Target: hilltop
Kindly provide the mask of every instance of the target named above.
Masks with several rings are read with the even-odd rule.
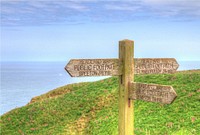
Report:
[[[113,77],[95,82],[88,82],[71,84],[52,90],[47,93],[37,97],[34,97],[26,106],[15,109],[1,116],[0,126],[1,124],[1,132],[3,135],[16,134],[39,134],[43,135],[48,134],[67,134],[71,135],[76,134],[97,135],[114,135],[118,134],[118,77]],[[138,100],[134,102],[134,121],[135,135],[172,135],[200,135],[200,129],[200,70],[193,70],[191,71],[183,71],[172,74],[148,75],[135,75],[135,82],[152,83],[166,85],[172,85],[178,96],[172,104],[168,105],[157,103],[152,103]]]

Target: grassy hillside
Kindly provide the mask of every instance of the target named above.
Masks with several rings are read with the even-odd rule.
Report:
[[[15,109],[1,116],[0,124],[1,128],[1,133],[4,135],[12,135],[16,134],[26,135],[30,134],[49,135],[59,134],[60,135],[74,135],[78,134],[93,135],[114,135],[118,134],[118,77],[113,77],[111,78],[95,82],[72,84],[58,88],[38,97],[33,98],[29,104],[23,107]],[[178,96],[174,102],[169,105],[165,105],[158,103],[153,103],[142,101],[134,101],[135,108],[134,109],[134,117],[135,135],[200,135],[200,70],[192,71],[179,72],[175,74],[161,75],[139,75],[135,77],[135,82],[153,83],[167,85],[172,85],[177,93]]]

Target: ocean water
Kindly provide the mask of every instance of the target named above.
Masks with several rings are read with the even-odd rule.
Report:
[[[77,77],[73,78],[69,76],[67,72],[64,70],[64,66],[68,63],[66,62],[1,62],[1,69],[0,74],[1,72],[0,103],[0,115],[1,115],[15,108],[23,106],[27,104],[31,99],[31,98],[45,93],[49,91],[58,87],[72,83],[100,80],[107,77]],[[200,69],[200,61],[179,61],[179,70]]]
[[[66,85],[72,83],[80,82],[93,81],[99,80],[104,78],[106,77],[84,77],[74,78],[70,77],[66,71],[65,72],[64,68],[67,63],[68,62],[1,62],[1,83],[0,104],[0,115],[12,109],[26,105],[31,99],[31,98],[45,93],[49,91],[58,87]]]

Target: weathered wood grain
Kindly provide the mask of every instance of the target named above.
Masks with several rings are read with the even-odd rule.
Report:
[[[157,102],[165,104],[169,104],[173,102],[177,95],[172,86],[163,85],[153,84],[149,84],[143,83],[131,82],[133,83],[129,83],[129,98],[135,100],[142,100],[152,102]]]
[[[179,65],[176,60],[177,59],[171,58],[135,58],[134,61],[135,64],[134,69],[134,73],[137,74],[164,74],[175,73],[179,66]]]
[[[115,76],[120,75],[122,74],[122,70],[123,66],[121,63],[123,62],[119,59],[73,59],[65,66],[65,70],[73,77],[86,76]],[[174,58],[135,58],[134,61],[135,64],[131,66],[134,68],[134,74],[164,74],[175,73],[179,65],[177,62]]]
[[[118,127],[119,133],[119,135],[133,135],[134,128],[133,124],[134,125],[133,121],[134,121],[133,107],[134,105],[132,100],[130,100],[128,96],[129,92],[128,86],[129,82],[134,80],[134,71],[132,67],[134,63],[132,62],[134,62],[133,58],[134,42],[130,40],[123,40],[119,42],[119,58],[121,62],[122,60],[122,75],[119,76],[119,123]]]
[[[74,77],[87,76],[112,76],[121,75],[121,61],[120,63],[119,59],[73,59],[65,66],[65,70],[70,74],[70,76]]]

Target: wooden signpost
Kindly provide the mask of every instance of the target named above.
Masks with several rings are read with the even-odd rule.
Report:
[[[71,77],[95,76],[119,76],[119,120],[118,127],[119,135],[133,135],[134,131],[134,116],[133,112],[134,106],[133,100],[142,100],[152,102],[157,102],[166,104],[170,104],[175,99],[177,95],[172,86],[154,84],[150,84],[140,83],[134,82],[134,74],[160,74],[175,73],[179,66],[177,62],[174,58],[134,58],[133,53],[134,55],[134,42],[130,40],[123,40],[119,42],[119,59],[73,59],[65,66],[65,70],[69,73]]]

